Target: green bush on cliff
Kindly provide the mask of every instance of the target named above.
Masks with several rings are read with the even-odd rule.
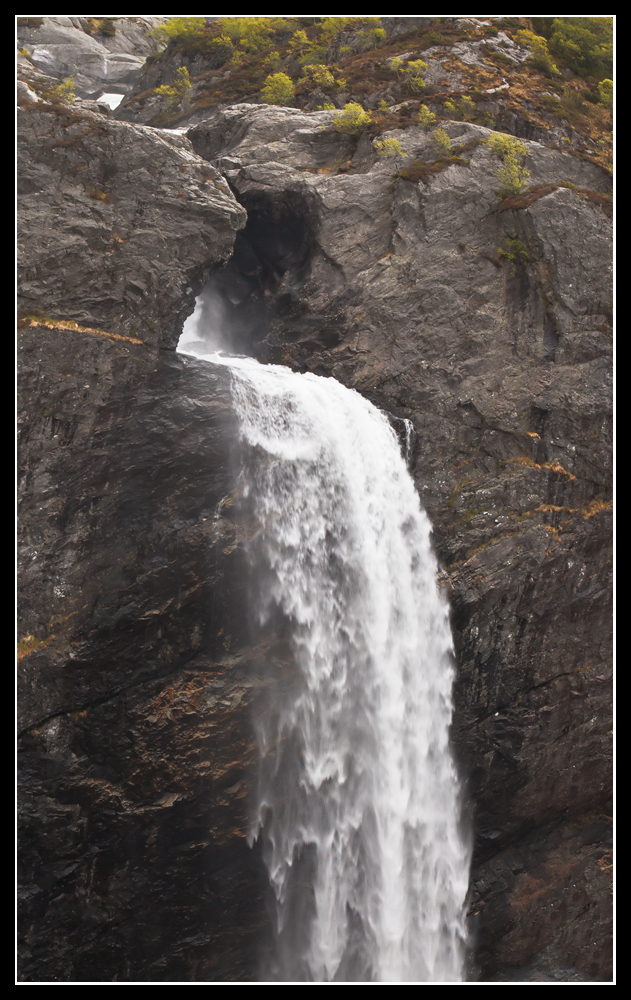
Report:
[[[428,64],[420,59],[412,60],[399,67],[397,71],[402,75],[409,89],[415,93],[424,88],[426,84],[423,78],[423,73],[428,69]]]
[[[506,259],[509,265],[509,269],[512,276],[515,276],[519,267],[525,265],[529,259],[529,255],[521,242],[516,239],[507,237],[497,252],[498,256]]]
[[[380,18],[375,17],[366,19],[368,23],[367,27],[358,34],[357,38],[358,50],[363,51],[370,49],[374,49],[385,43],[386,37],[386,32],[380,25]]]
[[[559,76],[560,72],[553,60],[548,49],[548,45],[546,39],[529,30],[522,30],[516,33],[516,38],[519,43],[530,49],[532,54],[528,58],[527,63],[544,74],[549,77]]]
[[[155,89],[156,93],[167,98],[169,108],[173,109],[179,105],[186,109],[190,100],[190,92],[192,88],[188,69],[185,67],[179,67],[176,72],[173,85],[163,85]]]
[[[434,141],[435,147],[438,153],[443,156],[451,156],[451,140],[447,133],[443,129],[437,128],[432,133],[432,137]]]
[[[206,30],[207,24],[205,17],[199,16],[184,17],[174,18],[165,24],[147,31],[147,36],[153,40],[157,47],[163,48],[172,42],[191,42]]]
[[[74,77],[71,75],[62,81],[52,92],[52,99],[61,102],[59,103],[70,104],[75,101],[75,90]]]
[[[349,102],[344,106],[343,110],[333,117],[332,122],[336,131],[343,132],[352,136],[357,136],[373,121],[372,116],[362,108],[360,104],[353,102]]]
[[[284,73],[280,72],[279,73],[271,74],[266,78],[264,87],[261,92],[261,96],[264,103],[280,106],[286,106],[292,104],[295,96],[295,90],[294,85],[290,77]]]
[[[526,145],[513,137],[503,133],[494,133],[482,141],[487,146],[502,159],[502,167],[497,171],[496,176],[500,182],[500,187],[498,193],[500,197],[520,193],[524,188],[530,176],[529,172],[519,161],[528,154]]]
[[[233,45],[238,45],[245,51],[254,53],[263,49],[268,45],[275,30],[276,18],[269,18],[241,16],[237,17],[223,17],[220,21],[221,32],[232,40]]]
[[[325,44],[329,44],[334,38],[348,27],[356,18],[349,16],[329,16],[324,19],[320,26],[322,39]]]
[[[426,105],[422,105],[418,113],[417,122],[426,130],[434,124],[436,120],[436,115],[430,111]]]
[[[605,79],[598,84],[598,89],[599,103],[608,109],[612,109],[613,105],[613,81],[609,79]]]
[[[279,71],[282,64],[282,60],[279,51],[274,50],[268,54],[263,61],[263,66],[272,73]]]
[[[382,140],[377,140],[372,144],[380,157],[390,158],[391,157],[403,157],[405,153],[399,141],[399,140],[389,137]]]
[[[457,106],[450,100],[446,101],[444,105],[445,110],[453,119],[467,121],[471,120],[475,115],[477,111],[476,106],[472,99],[467,96],[462,96],[459,100],[459,105]]]
[[[322,64],[305,65],[303,72],[307,76],[318,86],[327,89],[333,87],[335,82],[333,74],[328,70],[326,66]]]

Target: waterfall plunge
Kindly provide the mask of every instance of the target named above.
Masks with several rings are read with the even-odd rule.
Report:
[[[437,565],[429,544],[430,527],[388,419],[366,399],[332,379],[216,354],[197,341],[190,320],[179,350],[230,367],[244,455],[244,485],[261,526],[252,560],[258,591],[256,612],[261,622],[280,614],[290,632],[297,677],[255,723],[262,749],[257,805],[250,838],[264,837],[264,854],[275,899],[276,954],[269,958],[264,978],[282,981],[408,983],[462,981],[465,937],[464,903],[468,885],[469,851],[459,828],[459,787],[447,740],[451,717],[452,649],[447,607],[436,586]]]

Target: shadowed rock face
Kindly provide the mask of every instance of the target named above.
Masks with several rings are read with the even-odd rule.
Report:
[[[248,715],[259,660],[275,656],[270,646],[243,654],[251,645],[243,595],[248,570],[240,557],[238,524],[222,515],[232,508],[235,427],[227,371],[177,356],[157,345],[176,343],[187,307],[180,292],[192,303],[201,281],[230,254],[235,230],[246,216],[218,173],[198,159],[186,140],[143,130],[50,108],[26,114],[20,169],[24,320],[20,332],[20,660],[19,665],[21,904],[20,976],[23,981],[219,980],[256,977],[258,929],[263,917],[261,862],[245,842],[252,763],[256,756]],[[88,189],[110,161],[112,201],[92,200]],[[202,175],[210,182],[188,198]]]
[[[590,164],[530,142],[527,166],[537,184],[567,182],[525,208],[498,212],[496,158],[478,141],[486,131],[463,123],[446,125],[470,165],[454,164],[420,182],[398,178],[365,138],[356,143],[326,128],[331,114],[238,105],[190,132],[188,140],[67,110],[25,110],[23,227],[25,324],[21,332],[22,535],[21,678],[22,869],[21,974],[24,981],[226,981],[255,979],[265,936],[265,878],[259,856],[245,842],[257,754],[249,718],[271,678],[291,669],[281,636],[254,634],[247,616],[245,541],[255,526],[236,499],[235,427],[226,371],[172,354],[184,318],[207,277],[244,349],[301,370],[334,376],[414,427],[413,472],[430,517],[450,603],[458,661],[454,742],[466,783],[475,847],[471,897],[472,978],[583,981],[610,977],[610,352],[610,222],[588,191],[606,191],[609,180]],[[397,136],[418,161],[432,160],[431,138],[415,127]],[[110,160],[118,169],[109,187],[102,172]],[[109,201],[91,196],[91,188],[116,195]]]

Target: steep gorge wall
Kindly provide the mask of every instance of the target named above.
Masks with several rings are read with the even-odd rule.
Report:
[[[250,527],[233,516],[230,441],[233,426],[225,374],[172,354],[181,324],[205,280],[245,348],[263,358],[340,379],[415,428],[413,474],[433,523],[443,585],[449,589],[458,663],[454,741],[466,782],[476,846],[472,882],[473,977],[599,979],[610,976],[610,471],[610,222],[595,197],[610,181],[593,163],[529,142],[531,180],[552,189],[523,209],[498,210],[496,158],[479,142],[487,131],[460,122],[446,126],[467,161],[416,181],[397,178],[365,137],[356,142],[329,128],[331,114],[237,105],[190,131],[188,140],[58,109],[25,110],[24,195],[26,291],[21,431],[25,438],[24,591],[25,766],[24,979],[247,979],[256,975],[256,946],[264,925],[264,882],[258,855],[245,847],[248,790],[257,757],[248,718],[264,661],[289,670],[281,637],[248,634],[242,588],[242,540]],[[431,140],[420,127],[396,135],[413,159],[432,161]],[[516,239],[526,254],[511,264],[497,252]]]

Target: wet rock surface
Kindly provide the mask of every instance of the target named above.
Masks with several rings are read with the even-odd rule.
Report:
[[[33,314],[21,331],[23,533],[22,680],[22,980],[255,980],[266,920],[262,861],[246,844],[248,802],[257,754],[250,723],[253,700],[288,663],[280,637],[252,635],[246,615],[244,540],[253,529],[235,494],[234,426],[227,373],[170,352],[204,279],[243,348],[263,358],[339,379],[414,428],[412,470],[429,515],[451,605],[458,671],[453,732],[475,841],[471,889],[472,979],[543,982],[607,980],[611,975],[610,815],[611,637],[610,221],[589,192],[607,192],[610,180],[592,163],[528,142],[531,181],[554,189],[525,207],[500,212],[497,195],[499,160],[480,141],[488,131],[458,122],[445,126],[464,161],[415,180],[395,176],[403,165],[435,161],[432,139],[417,127],[394,133],[409,154],[403,164],[379,159],[367,135],[356,141],[331,129],[329,112],[308,115],[289,109],[237,105],[190,131],[189,140],[84,113],[29,109],[24,151],[25,312]],[[127,165],[108,186],[99,177],[110,151]],[[86,228],[120,236],[94,248]],[[89,187],[117,194],[110,203],[91,197]],[[66,135],[86,156],[76,158],[72,145],[49,147]],[[85,163],[90,185],[69,173]],[[146,284],[126,295],[129,276]]]

